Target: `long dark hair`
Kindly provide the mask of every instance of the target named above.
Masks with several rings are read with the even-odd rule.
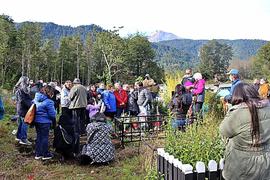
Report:
[[[235,88],[232,97],[232,104],[235,105],[242,103],[245,103],[248,107],[249,111],[251,115],[251,133],[253,145],[254,147],[258,147],[259,145],[260,137],[260,133],[259,120],[258,113],[257,109],[258,103],[261,99],[260,99],[258,91],[256,90],[254,86],[246,83],[239,83]]]

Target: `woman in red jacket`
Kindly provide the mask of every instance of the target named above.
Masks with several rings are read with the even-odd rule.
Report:
[[[116,117],[120,117],[123,112],[124,112],[127,107],[128,97],[128,95],[125,90],[124,91],[119,83],[115,83],[115,89],[114,94],[116,98],[117,108]]]

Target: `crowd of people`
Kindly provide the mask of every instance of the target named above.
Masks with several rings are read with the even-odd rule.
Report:
[[[72,156],[80,154],[84,162],[102,163],[114,160],[115,149],[111,140],[112,126],[106,122],[126,115],[133,116],[148,115],[152,100],[157,95],[156,84],[147,73],[143,82],[137,82],[133,85],[115,83],[114,85],[108,84],[105,89],[105,84],[101,83],[87,87],[83,86],[77,77],[73,82],[68,79],[61,88],[54,82],[45,84],[40,81],[34,84],[30,82],[28,77],[22,76],[14,88],[14,92],[16,95],[17,111],[19,124],[16,136],[16,140],[23,145],[31,145],[27,137],[28,125],[24,123],[24,118],[28,110],[33,103],[36,105],[36,109],[34,125],[36,129],[35,159],[50,160],[53,156],[49,150],[49,134],[50,128],[54,128],[54,141],[53,145],[58,152],[65,156]],[[225,118],[220,125],[220,132],[227,140],[225,155],[225,166],[223,172],[224,179],[270,179],[270,160],[269,155],[270,133],[270,128],[269,123],[270,119],[269,86],[266,79],[255,80],[253,84],[244,83],[240,78],[238,69],[231,69],[228,74],[229,78],[232,83],[229,94],[223,98],[224,101],[232,106],[228,111]],[[172,126],[177,129],[183,130],[193,116],[198,120],[203,119],[202,109],[205,97],[205,88],[206,80],[201,73],[192,74],[192,69],[187,69],[182,81],[176,85],[169,107],[172,113]],[[81,147],[80,140],[80,136],[87,136],[87,142]],[[56,114],[62,112],[57,125],[56,121]]]
[[[21,77],[15,86],[13,91],[16,97],[17,113],[18,117],[18,129],[16,135],[16,141],[23,145],[32,145],[27,136],[28,126],[24,121],[25,116],[32,104],[36,105],[34,125],[36,130],[35,155],[35,159],[41,159],[45,160],[50,159],[54,156],[49,150],[49,132],[51,128],[54,129],[54,146],[56,151],[67,157],[72,156],[81,155],[85,158],[89,156],[92,162],[96,162],[111,161],[114,157],[114,147],[110,139],[112,128],[107,122],[122,116],[145,116],[149,115],[152,100],[157,94],[155,81],[151,78],[149,74],[145,74],[145,79],[141,82],[137,82],[133,85],[123,84],[122,86],[118,81],[114,85],[101,83],[92,85],[86,87],[82,85],[80,79],[76,78],[72,81],[68,79],[61,88],[57,82],[44,83],[41,79],[35,83],[25,76]],[[80,136],[87,136],[87,144],[81,148]],[[58,123],[55,116],[61,112]],[[108,151],[103,151],[104,147]],[[93,158],[93,153],[97,156]]]
[[[193,119],[203,119],[203,116],[202,109],[205,97],[205,87],[206,81],[204,77],[203,77],[201,73],[195,73],[193,76],[192,71],[192,69],[187,69],[183,78],[182,79],[181,83],[177,84],[174,91],[171,102],[169,104],[169,109],[171,110],[173,119],[172,122],[172,126],[177,129],[184,130],[186,124],[191,123],[192,123]]]

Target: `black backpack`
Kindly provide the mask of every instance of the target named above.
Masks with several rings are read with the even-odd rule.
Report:
[[[67,131],[60,125],[56,127],[54,133],[54,138],[53,147],[59,150],[70,149],[72,148],[74,141],[73,137],[67,133]]]
[[[192,94],[190,93],[185,93],[183,94],[182,95],[182,101],[183,105],[188,106],[190,106],[192,103]]]

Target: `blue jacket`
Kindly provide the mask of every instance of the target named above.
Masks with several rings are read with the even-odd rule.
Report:
[[[4,114],[4,105],[2,101],[2,99],[0,96],[0,120],[3,118]]]
[[[56,114],[56,113],[53,100],[49,99],[46,95],[43,94],[38,92],[35,96],[34,102],[36,105],[36,111],[35,118],[35,122],[40,123],[52,123],[54,120],[55,122]]]
[[[113,92],[106,90],[102,92],[102,99],[106,107],[105,113],[106,112],[116,112],[116,99],[114,94],[113,93]]]
[[[236,86],[240,83],[242,82],[240,81],[242,80],[238,79],[234,81],[233,80],[232,85],[230,90],[230,94],[224,97],[224,98],[227,102],[231,103],[232,97],[232,95]]]

